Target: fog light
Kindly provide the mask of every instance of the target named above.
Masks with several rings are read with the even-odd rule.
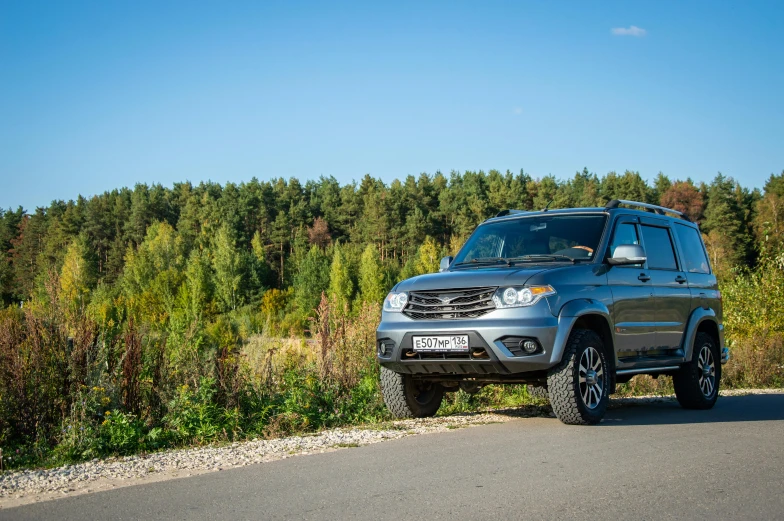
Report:
[[[387,348],[385,343],[381,342],[379,345],[379,351],[382,356],[387,354]]]
[[[528,339],[520,341],[520,346],[526,353],[530,354],[534,353],[538,350],[539,346],[535,341]]]

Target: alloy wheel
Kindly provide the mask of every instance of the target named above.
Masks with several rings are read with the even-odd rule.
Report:
[[[578,380],[580,393],[584,404],[588,409],[595,409],[599,404],[603,396],[604,382],[604,370],[600,353],[593,347],[589,345],[583,352],[580,358],[579,369],[579,378]]]
[[[704,396],[708,398],[712,396],[716,387],[716,377],[714,357],[710,346],[706,344],[701,349],[697,361],[697,365],[699,372],[699,387]]]

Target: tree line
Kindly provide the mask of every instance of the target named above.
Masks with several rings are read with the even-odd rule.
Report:
[[[396,278],[429,268],[419,249],[454,252],[479,222],[505,208],[529,209],[600,206],[615,198],[660,204],[682,211],[701,224],[713,261],[721,274],[735,266],[754,266],[762,248],[778,248],[781,236],[783,175],[771,175],[763,190],[745,188],[737,181],[719,174],[710,183],[696,184],[689,179],[672,181],[660,172],[650,185],[636,171],[599,177],[586,169],[563,181],[549,175],[538,180],[523,172],[473,172],[412,176],[386,184],[368,174],[360,181],[341,185],[333,176],[303,183],[296,179],[252,180],[238,184],[179,183],[171,187],[142,184],[65,202],[57,200],[30,213],[23,209],[0,211],[0,296],[5,304],[31,299],[45,272],[80,269],[78,292],[89,293],[100,287],[138,287],[145,269],[164,271],[168,269],[210,279],[212,306],[218,313],[259,301],[266,290],[327,290],[330,280],[347,270],[346,280],[331,284],[348,301],[359,295],[365,285],[366,298],[377,298]],[[301,293],[293,299],[302,310],[313,309],[318,297]],[[168,252],[165,258],[151,259],[157,244]],[[370,267],[377,264],[383,282],[378,282]]]

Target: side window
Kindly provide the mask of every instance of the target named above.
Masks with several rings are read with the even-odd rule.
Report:
[[[648,265],[650,269],[654,269],[677,270],[677,265],[676,258],[670,234],[668,229],[652,226],[642,225],[642,233],[644,241]]]
[[[622,245],[638,245],[640,244],[635,224],[631,223],[622,223],[617,225],[610,248],[610,256],[614,255],[617,246]]]
[[[710,274],[710,269],[701,238],[697,230],[688,226],[678,224],[673,227],[678,241],[684,256],[683,262],[685,271],[692,273]]]
[[[640,245],[636,224],[632,223],[622,223],[617,225],[610,246],[610,257],[614,254],[617,247],[621,245]],[[632,265],[630,266],[639,268],[643,266],[640,264],[636,265]]]

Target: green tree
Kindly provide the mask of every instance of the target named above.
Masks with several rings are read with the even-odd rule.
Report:
[[[59,297],[69,323],[69,327],[73,330],[79,317],[84,313],[89,302],[90,291],[94,287],[96,276],[94,265],[90,261],[90,254],[83,236],[73,240],[67,250],[65,256],[59,279],[60,287]]]
[[[328,294],[329,298],[334,301],[340,310],[349,305],[352,299],[354,291],[354,286],[351,277],[348,263],[343,250],[340,244],[336,243],[334,249],[330,272],[330,278]]]
[[[749,239],[745,231],[746,215],[736,196],[736,184],[734,180],[719,173],[708,188],[708,199],[703,226],[703,232],[707,234],[706,245],[709,251],[714,269],[721,275],[728,275],[729,269],[744,264],[748,254]]]
[[[417,254],[416,268],[416,273],[419,274],[434,273],[439,271],[439,266],[440,262],[438,248],[433,238],[427,237],[424,243],[420,247]]]
[[[375,246],[369,244],[365,249],[361,257],[359,269],[359,288],[360,298],[362,302],[371,303],[378,303],[382,301],[386,293],[383,282],[384,276],[382,269],[378,252]]]
[[[121,283],[129,311],[135,318],[137,323],[145,323],[160,329],[165,328],[177,304],[179,289],[183,279],[185,261],[183,241],[169,223],[155,222],[147,230],[145,238],[136,250],[130,246],[126,255],[125,268]]]
[[[315,243],[300,262],[298,271],[294,277],[294,300],[298,309],[303,313],[310,316],[319,303],[323,292],[327,290],[330,284],[330,266],[328,257]]]
[[[212,265],[214,272],[214,284],[219,306],[222,311],[235,310],[237,306],[242,304],[244,295],[241,291],[243,279],[243,259],[238,250],[228,224],[223,224],[215,235],[212,254]]]
[[[757,205],[757,212],[754,223],[757,240],[763,255],[769,257],[779,255],[784,252],[784,172],[776,176],[771,175],[764,187],[764,195]]]

